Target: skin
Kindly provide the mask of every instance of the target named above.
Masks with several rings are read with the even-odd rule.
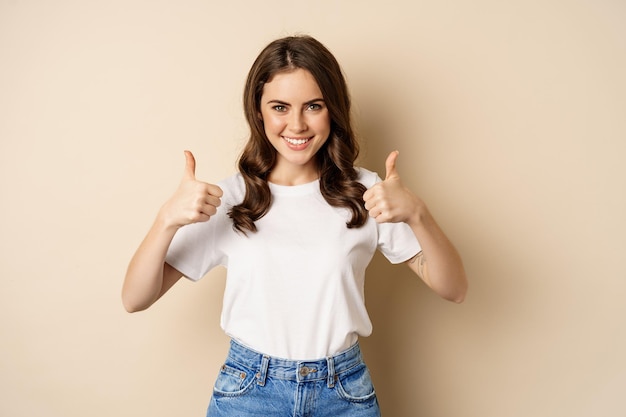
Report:
[[[330,116],[317,83],[308,71],[300,69],[277,74],[264,86],[259,116],[263,121],[266,135],[277,152],[277,161],[269,176],[269,181],[281,185],[296,185],[311,182],[319,177],[315,156],[330,134]],[[179,187],[169,200],[161,207],[153,224],[129,264],[122,290],[123,306],[130,312],[141,311],[151,306],[181,278],[182,274],[165,262],[166,253],[177,230],[184,225],[209,221],[221,203],[222,191],[218,186],[197,180],[195,174],[195,159],[191,152],[185,151],[185,170]],[[435,221],[423,201],[403,184],[396,168],[398,152],[394,151],[386,159],[386,178],[366,191],[363,197],[367,211],[378,223],[391,222],[405,222],[410,226],[423,250],[406,263],[434,292],[445,299],[460,303],[464,300],[467,289],[467,282],[462,262],[456,250]]]

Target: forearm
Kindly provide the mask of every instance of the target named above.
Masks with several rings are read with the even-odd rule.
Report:
[[[157,218],[131,260],[127,270],[122,291],[122,302],[127,311],[132,312],[144,310],[154,303],[163,292],[164,270],[165,257],[169,246],[177,229],[176,227],[168,226],[161,220]]]
[[[440,296],[445,299],[459,303],[464,300],[468,285],[465,272],[460,255],[436,222],[425,205],[421,202],[414,214],[407,222],[420,243],[422,250],[422,259],[408,264],[410,268],[420,276],[428,286]]]

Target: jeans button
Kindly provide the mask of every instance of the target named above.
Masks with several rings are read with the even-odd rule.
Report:
[[[307,367],[305,366],[301,368],[299,372],[300,374],[300,376],[305,377],[310,373],[310,369]]]

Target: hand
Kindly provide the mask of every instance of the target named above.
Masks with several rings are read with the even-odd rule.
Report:
[[[223,193],[221,189],[216,185],[198,181],[195,176],[195,159],[193,155],[190,151],[185,151],[186,164],[182,180],[178,188],[174,194],[163,206],[160,211],[159,215],[168,226],[181,227],[188,224],[199,222],[207,222],[217,211],[217,207],[219,207]]]
[[[398,151],[394,151],[386,158],[386,175],[385,180],[376,184],[364,193],[365,208],[368,210],[370,216],[374,218],[378,223],[390,222],[394,223],[399,222],[409,222],[412,217],[417,214],[420,204],[420,200],[407,188],[402,183],[396,168],[396,163],[399,153]]]

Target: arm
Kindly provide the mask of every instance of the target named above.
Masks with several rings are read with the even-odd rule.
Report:
[[[439,295],[445,299],[459,303],[464,300],[468,285],[461,258],[453,245],[440,228],[424,204],[415,211],[414,219],[407,222],[420,243],[423,251],[407,262],[408,266],[432,289]]]
[[[143,310],[151,306],[181,278],[182,274],[165,262],[167,251],[176,232],[182,226],[197,222],[207,221],[216,213],[222,194],[221,188],[195,180],[195,160],[192,154],[186,150],[186,161],[185,174],[177,191],[161,208],[154,223],[129,263],[122,290],[122,301],[125,308],[129,313]]]
[[[181,278],[182,274],[177,271],[165,262],[166,253],[177,228],[166,227],[162,219],[158,217],[129,263],[122,290],[122,301],[125,308],[129,313],[144,310],[155,302]]]
[[[422,200],[403,185],[396,170],[395,163],[399,152],[392,152],[387,159],[386,165],[387,173],[385,180],[375,185],[364,194],[365,206],[371,216],[379,223],[388,222],[404,222],[409,225],[422,247],[422,251],[407,262],[408,266],[437,294],[445,299],[459,303],[464,300],[468,285],[462,261],[457,251],[438,225]]]

